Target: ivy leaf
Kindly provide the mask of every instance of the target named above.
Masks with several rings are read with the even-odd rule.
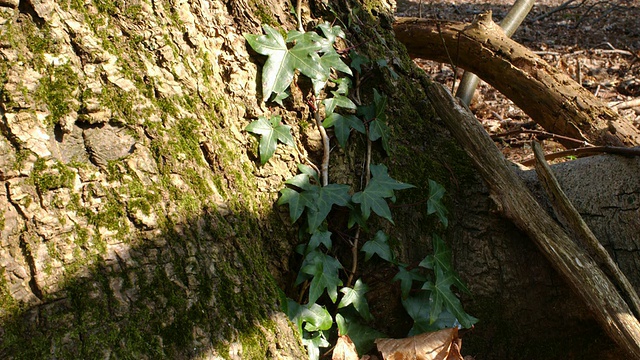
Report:
[[[325,70],[324,74],[329,74],[332,68],[338,71],[340,71],[349,75],[352,75],[352,72],[348,65],[346,65],[339,54],[332,47],[331,50],[322,55],[320,59],[320,64],[323,68]]]
[[[316,188],[318,188],[318,186],[310,183],[309,179],[310,177],[308,174],[304,173],[300,174],[298,174],[291,178],[285,181],[285,184],[292,185],[303,190],[313,191]]]
[[[423,319],[429,319],[429,300],[430,292],[422,290],[414,294],[402,299],[402,303],[409,316],[415,321],[419,321]]]
[[[355,104],[352,100],[343,95],[337,93],[337,92],[333,91],[333,97],[323,100],[323,104],[325,105],[325,110],[327,114],[332,114],[336,107],[340,107],[348,109],[352,109],[354,110],[357,108]]]
[[[402,265],[398,267],[399,271],[393,279],[393,281],[399,281],[402,283],[400,284],[401,288],[402,298],[407,298],[411,289],[413,281],[422,281],[422,282],[426,281],[425,277],[418,273],[417,269],[407,270],[406,267]]]
[[[451,274],[452,276],[453,284],[460,290],[468,294],[470,293],[470,291],[458,276],[457,276],[451,263],[452,254],[445,242],[441,237],[436,234],[432,234],[434,254],[424,259],[420,264],[420,266],[427,267],[426,265],[431,265],[431,269],[435,271],[440,271],[444,274]]]
[[[377,214],[393,223],[388,205],[385,199],[394,197],[394,190],[403,190],[414,186],[400,182],[388,176],[386,165],[379,164],[370,166],[372,177],[364,191],[354,194],[352,198],[352,202],[361,204],[362,212],[364,219],[368,219],[369,215],[372,210]]]
[[[281,195],[277,202],[278,205],[288,204],[289,206],[290,215],[292,222],[296,222],[298,218],[303,214],[304,208],[308,206],[308,199],[299,195],[301,194],[291,188],[285,188],[280,191]]]
[[[351,50],[349,54],[349,56],[351,59],[351,67],[355,69],[358,73],[362,74],[362,68],[361,70],[362,65],[366,65],[366,64],[370,63],[370,60],[366,57],[359,54],[353,50]]]
[[[380,229],[375,235],[373,239],[368,241],[362,246],[361,251],[365,252],[365,261],[367,261],[375,254],[384,260],[391,262],[393,261],[393,256],[390,248],[388,242],[388,238],[386,234]]]
[[[370,122],[369,129],[370,129],[369,134],[369,138],[371,141],[375,141],[382,138],[382,145],[384,149],[387,154],[389,153],[389,144],[390,132],[388,127],[383,121],[377,118]]]
[[[364,191],[355,193],[352,198],[353,202],[361,205],[362,215],[365,220],[369,218],[371,211],[393,223],[390,210],[385,198],[387,192],[386,190],[376,186],[370,186],[371,182]]]
[[[335,134],[339,144],[342,148],[346,148],[346,143],[352,129],[364,134],[366,130],[361,120],[357,117],[353,115],[341,115],[336,113],[332,113],[324,119],[323,125],[325,128],[334,127]]]
[[[345,38],[345,36],[344,32],[340,26],[334,26],[332,27],[330,23],[326,21],[317,26],[322,32],[324,36],[331,44],[335,43],[336,38],[340,37],[341,38]]]
[[[330,346],[330,343],[326,339],[326,337],[323,332],[315,333],[312,337],[308,338],[302,337],[302,343],[307,349],[310,360],[319,360],[320,354],[319,348],[323,347],[322,348]]]
[[[294,146],[294,142],[290,132],[291,126],[281,124],[281,117],[277,115],[274,115],[269,119],[261,115],[257,120],[250,123],[245,129],[250,132],[256,134],[261,135],[259,148],[261,163],[263,165],[271,158],[275,151],[276,147],[278,141],[290,146]]]
[[[375,109],[374,117],[369,126],[369,138],[372,142],[382,138],[382,144],[385,151],[389,153],[389,144],[390,133],[389,129],[386,124],[386,117],[385,112],[387,101],[386,96],[381,96],[375,88],[374,91],[374,111]]]
[[[297,41],[292,49],[288,49],[286,41],[277,30],[268,25],[263,25],[264,35],[243,34],[251,47],[257,52],[268,57],[262,72],[262,80],[263,100],[267,101],[270,97],[272,93],[281,94],[288,88],[293,79],[295,70],[299,71],[313,80],[329,76],[324,74],[324,70],[320,64],[320,59],[318,52],[321,48],[320,43],[316,41],[310,36],[297,36],[293,35]]]
[[[331,237],[332,233],[326,230],[321,231],[316,229],[312,235],[308,243],[307,252],[314,250],[319,247],[320,244],[322,244],[329,250],[331,249],[332,245]]]
[[[340,314],[336,314],[336,321],[340,335],[348,335],[353,342],[359,354],[364,354],[369,352],[373,348],[375,339],[387,337],[385,334],[362,324],[348,317],[346,317]]]
[[[308,175],[310,177],[315,179],[316,183],[320,183],[319,178],[317,172],[311,167],[307,165],[302,164],[298,164],[298,168],[301,173],[304,174]]]
[[[336,258],[317,251],[315,251],[317,254],[310,263],[302,267],[301,272],[308,274],[313,276],[309,289],[309,303],[315,303],[325,290],[326,289],[329,296],[334,303],[337,301],[337,287],[343,284],[339,277],[337,271],[343,267]]]
[[[450,288],[455,281],[453,273],[443,273],[441,269],[436,269],[436,284],[428,282],[423,285],[423,289],[431,290],[431,309],[430,322],[432,323],[436,321],[438,316],[442,310],[443,306],[452,314],[453,314],[463,327],[468,328],[475,324],[478,320],[465,312],[459,300]]]
[[[445,228],[448,226],[447,210],[445,206],[443,205],[441,200],[444,195],[445,191],[444,187],[438,183],[430,179],[429,180],[429,197],[427,203],[427,215],[436,214],[441,222]]]
[[[353,207],[350,212],[349,214],[348,227],[350,229],[356,224],[358,224],[363,230],[367,230],[368,229],[366,219],[365,220],[362,214],[361,207]]]
[[[316,331],[327,330],[331,328],[333,324],[333,319],[327,310],[323,307],[317,304],[313,303],[306,305],[301,305],[293,300],[288,298],[287,301],[286,313],[289,318],[297,327],[300,334],[303,334],[303,324],[306,331]]]
[[[393,190],[402,190],[415,187],[413,185],[401,182],[396,180],[392,178],[388,175],[388,170],[386,166],[382,164],[375,164],[370,166],[371,176],[372,174],[372,180],[376,185],[389,190],[389,197],[393,197]]]
[[[318,187],[318,195],[315,202],[315,208],[310,208],[308,213],[309,229],[311,231],[320,226],[331,210],[333,205],[346,206],[349,202],[350,198],[348,185],[334,184],[329,184],[323,187]]]
[[[373,317],[370,312],[367,301],[364,295],[369,290],[367,285],[362,282],[360,278],[355,283],[353,288],[344,287],[339,290],[344,294],[337,308],[342,308],[347,306],[352,305],[364,319],[368,321],[372,321]]]
[[[430,292],[428,291],[422,290],[402,300],[402,304],[409,315],[414,321],[413,327],[412,327],[407,336],[409,337],[423,333],[435,331],[456,326],[459,324],[457,320],[450,312],[443,310],[438,316],[435,322],[430,322]]]

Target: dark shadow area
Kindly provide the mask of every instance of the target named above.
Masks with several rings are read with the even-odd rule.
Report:
[[[23,308],[4,320],[0,327],[0,358],[5,359],[163,359],[187,359],[198,358],[215,350],[223,356],[228,356],[230,341],[264,340],[243,351],[247,358],[277,356],[276,348],[285,349],[291,346],[291,334],[284,334],[278,339],[272,315],[278,308],[277,281],[292,245],[282,246],[287,239],[269,239],[266,224],[282,222],[270,210],[262,220],[247,211],[238,211],[223,217],[215,208],[205,208],[202,215],[191,217],[180,223],[167,222],[156,236],[150,231],[138,231],[130,243],[109,244],[105,253],[90,260],[91,266],[66,279],[57,292],[45,295],[41,304]],[[265,329],[270,323],[274,328]]]

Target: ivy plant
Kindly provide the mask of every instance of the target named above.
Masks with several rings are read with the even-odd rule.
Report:
[[[327,171],[330,152],[326,145],[330,140],[325,138],[323,164],[298,164],[299,173],[286,181],[276,204],[288,207],[291,223],[300,226],[303,243],[295,249],[301,258],[301,266],[294,285],[300,289],[298,301],[282,298],[283,310],[297,327],[311,359],[319,359],[321,349],[330,346],[329,340],[336,331],[341,335],[349,335],[360,354],[366,353],[383,334],[369,326],[374,319],[365,296],[369,290],[363,279],[356,277],[358,258],[363,257],[364,261],[382,261],[398,268],[393,281],[399,283],[404,307],[414,321],[410,334],[457,326],[469,327],[477,320],[464,311],[452,287],[464,292],[468,291],[451,266],[451,254],[442,238],[436,234],[432,235],[434,252],[414,267],[397,261],[389,241],[389,235],[380,230],[373,233],[369,220],[375,215],[394,224],[389,202],[396,202],[396,192],[415,187],[391,177],[385,164],[371,164],[371,153],[367,154],[364,186],[356,191],[346,184],[329,183]],[[342,51],[336,51],[336,40],[345,36],[342,28],[325,23],[318,25],[316,31],[281,31],[267,25],[263,25],[264,35],[243,34],[249,44],[257,53],[268,56],[261,73],[263,101],[273,101],[281,105],[297,73],[311,80],[309,108],[323,137],[325,128],[331,128],[339,147],[347,148],[351,134],[360,133],[368,143],[379,142],[386,153],[390,153],[391,136],[386,117],[387,97],[374,88],[369,95],[372,103],[362,104],[359,96],[352,96],[362,73],[375,66],[388,67],[385,59],[371,60],[353,50],[349,52],[350,68],[343,59]],[[245,128],[260,137],[260,160],[263,165],[273,156],[278,143],[294,145],[290,126],[282,123],[281,116],[259,117]],[[351,247],[351,269],[345,269],[340,260],[344,255],[334,249],[333,242],[338,234],[333,233],[336,226],[329,219],[329,214],[338,207],[349,213],[349,220],[344,229],[336,229]],[[427,215],[435,214],[444,228],[448,226],[447,212],[442,200],[445,194],[445,187],[430,179],[426,211]]]

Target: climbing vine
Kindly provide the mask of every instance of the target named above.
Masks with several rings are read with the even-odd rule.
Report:
[[[373,214],[392,223],[393,219],[389,203],[396,201],[396,192],[415,186],[392,179],[385,165],[371,163],[372,143],[379,142],[383,151],[389,153],[390,133],[385,116],[387,97],[374,89],[368,95],[373,103],[363,105],[360,99],[359,79],[368,66],[387,66],[385,61],[372,61],[350,49],[350,66],[345,63],[345,50],[337,51],[336,39],[345,37],[342,28],[325,22],[317,26],[317,31],[280,31],[268,25],[263,25],[264,35],[243,34],[249,44],[257,53],[268,56],[262,70],[262,85],[263,101],[274,101],[282,107],[297,73],[311,80],[308,106],[323,140],[324,151],[321,164],[298,164],[299,173],[286,181],[277,204],[288,206],[291,221],[300,226],[303,243],[296,248],[302,262],[295,284],[299,290],[298,299],[282,298],[283,309],[297,327],[311,359],[319,359],[321,348],[326,348],[336,329],[340,335],[348,335],[362,355],[371,348],[375,339],[385,335],[367,325],[374,321],[366,299],[368,287],[361,278],[356,278],[359,257],[367,261],[376,257],[397,267],[398,271],[392,281],[400,283],[403,304],[414,323],[409,335],[455,326],[470,327],[478,320],[465,313],[451,286],[461,291],[468,291],[451,266],[451,254],[442,238],[436,234],[432,235],[434,252],[416,265],[404,264],[396,258],[389,243],[389,235],[380,230],[374,233],[369,221]],[[330,141],[325,128],[332,128],[338,145],[345,149],[352,133],[363,134],[367,143],[363,188],[353,191],[350,186],[329,182]],[[290,126],[282,123],[280,115],[259,118],[248,125],[246,130],[260,137],[259,144],[260,163],[266,164],[274,153],[278,143],[294,146]],[[351,268],[346,270],[339,259],[345,256],[333,250],[335,224],[331,224],[328,215],[339,208],[344,209],[349,215],[345,230],[341,234],[350,246]],[[446,189],[430,179],[426,211],[428,215],[435,214],[444,230],[448,225],[447,212],[441,201]]]

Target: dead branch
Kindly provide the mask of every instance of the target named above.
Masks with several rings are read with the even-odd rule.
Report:
[[[394,27],[398,39],[403,42],[412,56],[443,62],[448,62],[447,52],[452,53],[451,58],[459,60],[456,65],[474,73],[509,98],[535,121],[549,132],[585,141],[597,145],[626,146],[640,146],[640,133],[630,124],[570,77],[551,66],[523,46],[508,38],[492,20],[490,12],[480,16],[473,24],[467,24],[448,22],[438,22],[442,33],[438,33],[434,20],[429,19],[399,18]],[[575,143],[563,144],[568,147],[576,147]],[[442,43],[441,35],[445,40],[445,47]]]
[[[573,205],[562,190],[555,176],[546,162],[541,146],[538,142],[533,141],[532,146],[535,157],[535,169],[539,179],[549,198],[557,218],[570,233],[585,246],[610,275],[612,282],[616,284],[624,293],[627,297],[627,303],[635,312],[636,317],[640,316],[640,299],[632,285],[624,274],[613,260],[607,251],[601,244]]]
[[[454,137],[465,150],[481,175],[490,188],[492,196],[502,214],[528,235],[546,257],[588,307],[601,326],[617,344],[633,358],[640,358],[640,324],[608,278],[591,258],[571,240],[564,230],[548,215],[509,166],[502,155],[469,109],[456,99],[440,84],[435,83],[427,89],[427,94],[437,113],[447,125]]]

